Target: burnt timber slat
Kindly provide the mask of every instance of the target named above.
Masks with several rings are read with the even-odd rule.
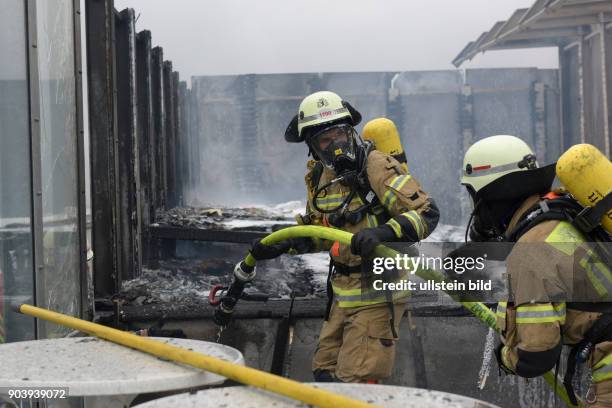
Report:
[[[172,320],[211,319],[216,308],[206,303],[195,306],[191,304],[166,304],[156,304],[136,306],[123,306],[119,308],[119,320],[123,322],[142,322],[162,319],[166,321]],[[237,304],[233,317],[237,319],[282,318],[286,318],[291,304],[291,299],[279,299],[266,302],[254,302],[242,301]],[[459,305],[442,305],[431,303],[423,304],[409,303],[408,309],[412,316],[421,317],[462,316],[472,316],[468,310]],[[294,319],[307,318],[323,318],[325,313],[327,298],[314,298],[312,299],[295,299],[291,315]]]
[[[252,231],[209,230],[211,229],[187,228],[181,227],[151,226],[149,230],[152,238],[183,240],[210,241],[233,243],[246,243],[250,244],[254,239],[262,238],[270,234],[266,232]]]
[[[117,157],[117,115],[116,110],[114,48],[114,0],[87,0],[85,4],[86,8],[86,29],[87,52],[90,143],[90,152],[92,187],[92,237],[94,256],[94,290],[96,298],[116,293],[119,287],[118,278],[121,268],[119,259],[118,206],[117,176],[118,172]]]

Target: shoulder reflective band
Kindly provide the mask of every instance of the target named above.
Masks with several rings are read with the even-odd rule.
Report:
[[[299,119],[299,123],[306,123],[319,119],[323,119],[331,117],[338,114],[344,113],[348,113],[348,109],[344,107],[333,110],[323,111],[317,113],[313,115],[306,116],[303,118]]]
[[[514,162],[503,165],[497,166],[484,165],[482,166],[472,167],[468,164],[470,171],[468,172],[466,168],[463,171],[465,177],[479,177],[481,176],[495,174],[515,169],[519,169],[519,162]]]
[[[411,175],[400,175],[393,178],[389,184],[389,188],[383,196],[383,203],[387,209],[391,209],[397,198],[394,191],[400,191],[406,183],[408,181],[412,178]]]
[[[598,294],[603,299],[609,299],[612,294],[612,272],[592,249],[587,249],[586,253],[579,261],[579,265],[584,269],[589,280]],[[561,221],[554,229],[544,241],[558,250],[571,257],[581,245],[585,244],[585,239],[581,232],[569,223],[565,221]]]
[[[568,221],[561,221],[546,238],[545,242],[551,245],[555,248],[569,256],[573,255],[576,250],[585,240],[584,236],[574,227]]]
[[[591,283],[601,298],[606,300],[610,299],[610,295],[612,294],[612,273],[608,267],[601,261],[595,252],[591,249],[589,249],[584,257],[580,259],[579,264],[586,272]]]

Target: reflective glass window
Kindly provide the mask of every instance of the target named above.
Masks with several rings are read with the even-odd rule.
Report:
[[[42,192],[43,216],[43,245],[45,269],[39,287],[43,289],[46,297],[44,306],[56,311],[72,315],[79,315],[80,284],[79,279],[79,249],[77,211],[77,130],[75,80],[73,7],[72,0],[37,0],[37,26],[39,61],[41,126]],[[66,330],[49,323],[43,336],[52,337],[62,335]]]
[[[25,340],[34,338],[34,330],[33,319],[10,312],[7,308],[11,302],[33,302],[33,281],[32,252],[29,118],[26,47],[25,2],[21,0],[7,0],[2,2],[2,10],[0,14],[0,53],[3,61],[0,65],[0,342]]]

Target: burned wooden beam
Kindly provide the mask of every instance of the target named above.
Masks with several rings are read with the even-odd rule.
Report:
[[[160,226],[151,226],[149,230],[152,238],[170,239],[177,240],[190,240],[216,242],[239,243],[245,243],[250,244],[253,240],[267,236],[270,234],[265,232],[249,231],[215,230],[207,229]]]
[[[164,114],[165,128],[164,153],[166,163],[165,167],[166,177],[166,200],[167,208],[177,207],[176,184],[176,114],[174,106],[175,102],[174,84],[172,72],[172,61],[163,61],[163,96],[165,115]]]
[[[166,191],[167,191],[165,142],[166,138],[166,128],[164,95],[163,76],[163,49],[159,47],[152,48],[152,68],[151,72],[152,76],[153,119],[154,128],[153,143],[156,178],[153,188],[156,192],[154,205],[155,209],[164,209],[166,206]]]
[[[155,304],[138,306],[124,305],[119,308],[119,320],[124,323],[150,321],[162,319],[166,320],[212,319],[215,308],[204,302],[199,305],[175,303]],[[237,304],[233,315],[233,319],[286,318],[291,303],[291,299],[278,299],[265,302],[254,302],[242,301]],[[449,316],[464,317],[471,316],[471,313],[460,305],[442,305],[413,303],[409,305],[407,310],[415,317],[436,317]],[[315,298],[311,299],[295,299],[291,315],[294,319],[306,318],[324,318],[327,300],[323,298]]]
[[[129,8],[122,11],[118,16],[116,22],[116,62],[117,84],[117,106],[119,157],[119,174],[118,181],[120,192],[119,230],[121,235],[121,249],[120,258],[122,265],[121,279],[131,279],[140,275],[142,262],[141,253],[141,209],[140,200],[141,194],[138,131],[138,122],[136,72],[136,39],[134,10]]]
[[[88,80],[90,147],[91,176],[92,180],[91,198],[92,212],[92,248],[95,255],[93,262],[94,266],[94,289],[95,297],[103,297],[117,292],[119,288],[118,277],[121,273],[121,266],[119,262],[119,239],[117,219],[119,207],[117,185],[118,172],[117,161],[117,128],[115,84],[114,39],[114,0],[86,0],[86,25]]]

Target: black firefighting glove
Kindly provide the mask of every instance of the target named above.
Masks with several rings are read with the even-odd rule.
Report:
[[[351,252],[356,255],[359,255],[365,259],[373,258],[376,246],[385,242],[391,242],[396,240],[396,236],[392,228],[387,225],[382,225],[377,227],[369,228],[364,229],[354,234],[351,240]]]
[[[309,238],[294,238],[292,239],[284,240],[275,244],[267,245],[263,244],[259,238],[253,241],[250,251],[251,255],[258,261],[276,258],[281,255],[292,251],[292,253],[307,253],[313,246],[313,241]]]
[[[267,245],[262,243],[260,239],[256,239],[252,244],[250,251],[251,255],[258,261],[263,260],[273,259],[289,251],[291,247],[291,244],[289,240],[282,241],[275,244]]]

